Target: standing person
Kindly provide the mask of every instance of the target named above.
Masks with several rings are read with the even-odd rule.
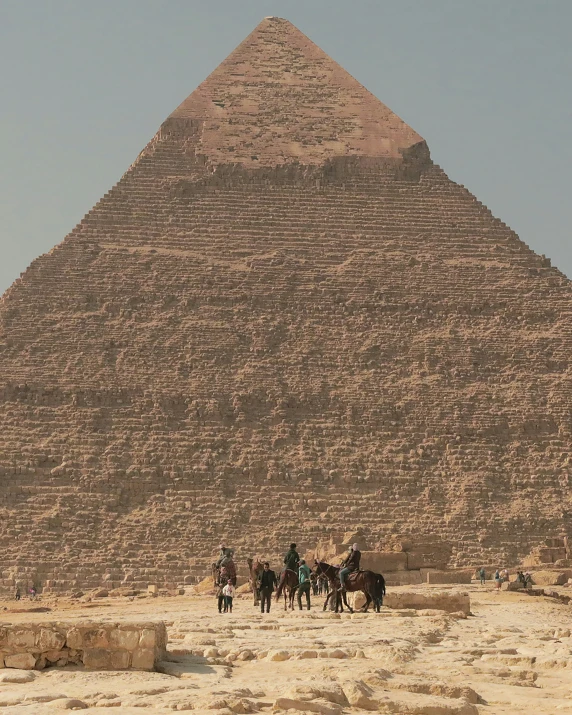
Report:
[[[15,598],[15,600],[19,601],[21,599],[21,595],[20,588],[18,587],[16,587]]]
[[[494,574],[495,586],[497,590],[500,590],[502,581],[499,570],[497,569]]]
[[[486,573],[484,567],[481,567],[479,571],[480,585],[485,585],[486,579]]]
[[[339,573],[340,585],[340,590],[345,590],[345,580],[350,573],[358,571],[361,557],[361,553],[357,543],[354,543],[350,550],[350,552],[343,563],[343,568],[341,568]]]
[[[232,613],[233,600],[235,593],[235,589],[230,578],[227,583],[224,587],[222,592],[225,600],[224,607],[224,612],[228,612]]]
[[[33,586],[29,589],[29,596],[30,600],[35,600],[35,599],[37,592],[36,588],[37,587]]]
[[[283,561],[285,568],[297,572],[299,566],[300,560],[299,555],[296,550],[296,544],[291,542],[289,550],[286,554]]]
[[[299,585],[297,591],[297,597],[299,610],[302,610],[302,594],[305,593],[306,598],[307,610],[310,610],[311,605],[310,600],[310,591],[311,583],[310,579],[311,573],[310,569],[306,564],[304,559],[301,558],[298,573]]]
[[[277,580],[275,572],[269,568],[269,562],[265,562],[263,565],[263,570],[260,576],[259,586],[260,592],[261,613],[264,613],[264,608],[266,603],[266,612],[269,613],[270,609],[272,594],[277,583]]]

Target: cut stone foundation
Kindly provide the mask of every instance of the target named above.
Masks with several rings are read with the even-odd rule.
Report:
[[[130,669],[151,671],[155,669],[155,663],[166,658],[167,633],[164,622],[125,623],[89,622],[80,623],[46,622],[40,623],[6,624],[0,627],[0,667],[36,670],[51,666],[63,667],[68,664],[81,665],[94,670],[125,670]]]

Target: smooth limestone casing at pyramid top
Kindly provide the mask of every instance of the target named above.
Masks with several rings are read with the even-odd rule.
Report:
[[[570,507],[572,284],[431,161],[425,141],[284,19],[267,18],[162,125],[129,170],[58,247],[33,262],[0,302],[0,564],[5,588],[24,575],[60,589],[108,584],[173,584],[203,572],[221,538],[236,548],[239,562],[254,552],[275,558],[293,538],[304,551],[320,538],[358,528],[373,548],[395,533],[446,542],[452,565],[515,561],[546,537],[568,531]]]

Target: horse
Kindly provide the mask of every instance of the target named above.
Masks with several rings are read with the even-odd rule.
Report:
[[[290,610],[294,610],[294,597],[299,584],[298,574],[293,570],[286,568],[281,574],[276,594],[276,598],[277,602],[284,590],[284,604],[285,612],[287,609],[287,594],[288,594]]]
[[[332,589],[327,596],[322,610],[326,610],[330,598],[336,593],[336,613],[340,605],[342,612],[344,604],[352,614],[354,612],[347,602],[346,591],[362,591],[366,597],[366,603],[360,611],[367,612],[372,601],[375,609],[379,613],[386,590],[383,575],[368,570],[350,573],[345,582],[345,588],[342,592],[343,606],[340,601],[339,594],[340,583],[339,576],[340,567],[336,567],[321,561],[315,560],[315,571],[317,575],[326,575]]]
[[[249,582],[254,595],[254,606],[258,606],[260,602],[260,596],[257,584],[259,577],[264,569],[263,564],[257,556],[256,561],[252,558],[248,558],[247,561],[249,572]]]

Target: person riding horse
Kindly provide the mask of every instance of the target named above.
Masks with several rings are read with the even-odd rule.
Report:
[[[345,591],[345,581],[349,574],[358,571],[361,557],[361,553],[357,543],[354,543],[350,548],[348,556],[342,561],[339,574],[340,584],[340,591]]]
[[[296,544],[291,542],[289,551],[286,554],[283,561],[285,569],[289,569],[297,573],[298,571],[300,561],[300,557],[296,550]]]

